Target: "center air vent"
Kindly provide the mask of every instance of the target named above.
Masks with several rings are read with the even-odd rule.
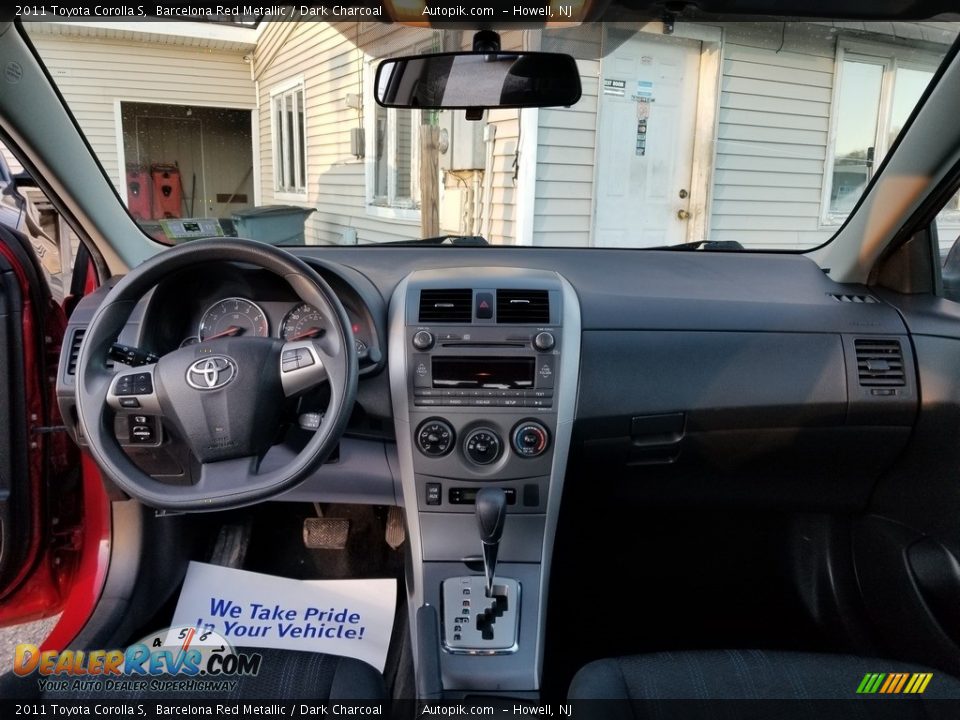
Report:
[[[511,324],[546,324],[550,323],[549,296],[546,290],[502,290],[497,291],[497,322]]]
[[[900,387],[906,384],[903,358],[901,346],[898,340],[866,339],[856,339],[855,345],[859,382],[862,387],[888,387],[893,386]]]
[[[425,289],[420,292],[419,322],[423,323],[434,322],[445,322],[470,323],[472,319],[473,293],[471,289],[451,289],[441,290]]]
[[[72,376],[76,374],[77,364],[81,345],[85,332],[85,328],[79,328],[74,331],[71,342],[66,373]]]

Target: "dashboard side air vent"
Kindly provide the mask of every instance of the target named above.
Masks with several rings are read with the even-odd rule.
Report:
[[[859,382],[862,387],[900,387],[905,386],[906,382],[902,349],[899,341],[895,340],[869,339],[855,339],[855,347]]]
[[[420,294],[419,317],[419,322],[447,322],[470,323],[472,319],[473,299],[473,291],[469,289],[423,289]]]
[[[76,373],[77,365],[80,349],[85,332],[85,328],[79,328],[74,331],[71,341],[67,366],[67,374],[73,377]]]
[[[497,291],[497,322],[512,324],[548,324],[550,320],[549,295],[547,290],[506,290],[502,289]]]
[[[875,298],[869,295],[859,294],[846,294],[830,293],[829,295],[835,302],[841,303],[874,304],[878,302]]]

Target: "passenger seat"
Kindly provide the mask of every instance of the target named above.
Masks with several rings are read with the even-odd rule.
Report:
[[[568,694],[569,700],[614,699],[635,701],[604,707],[603,717],[630,719],[661,717],[665,708],[652,701],[671,700],[697,700],[702,702],[675,705],[669,717],[687,717],[680,708],[696,709],[696,718],[728,718],[735,709],[730,703],[703,703],[704,700],[850,700],[850,703],[818,703],[816,718],[863,717],[864,702],[897,702],[896,718],[927,718],[926,700],[960,699],[960,681],[942,672],[913,664],[858,656],[758,650],[717,650],[706,651],[663,652],[595,661],[582,668],[573,679]],[[811,717],[811,706],[806,702],[770,704],[778,720]],[[920,699],[925,702],[903,703],[898,701],[908,698]],[[867,675],[882,674],[887,677],[867,681]],[[912,675],[924,673],[932,676],[918,678],[911,683]]]

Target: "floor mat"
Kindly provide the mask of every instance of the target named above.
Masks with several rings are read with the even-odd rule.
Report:
[[[317,515],[312,505],[304,504],[275,503],[265,507],[254,516],[250,545],[244,569],[299,579],[334,579],[388,577],[403,577],[403,547],[394,551],[385,541],[387,508],[356,505],[323,505],[325,518],[343,518],[350,521],[350,533],[344,550],[309,550],[303,546],[303,519]]]

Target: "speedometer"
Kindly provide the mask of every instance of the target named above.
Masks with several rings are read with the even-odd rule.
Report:
[[[266,314],[258,305],[246,299],[237,297],[221,299],[205,311],[201,319],[198,331],[198,335],[201,341],[209,340],[217,337],[241,335],[252,337],[267,337],[269,333],[269,326]]]
[[[280,335],[284,340],[288,341],[319,337],[325,333],[326,320],[322,314],[314,307],[306,303],[301,303],[288,312],[282,322],[280,329]]]

